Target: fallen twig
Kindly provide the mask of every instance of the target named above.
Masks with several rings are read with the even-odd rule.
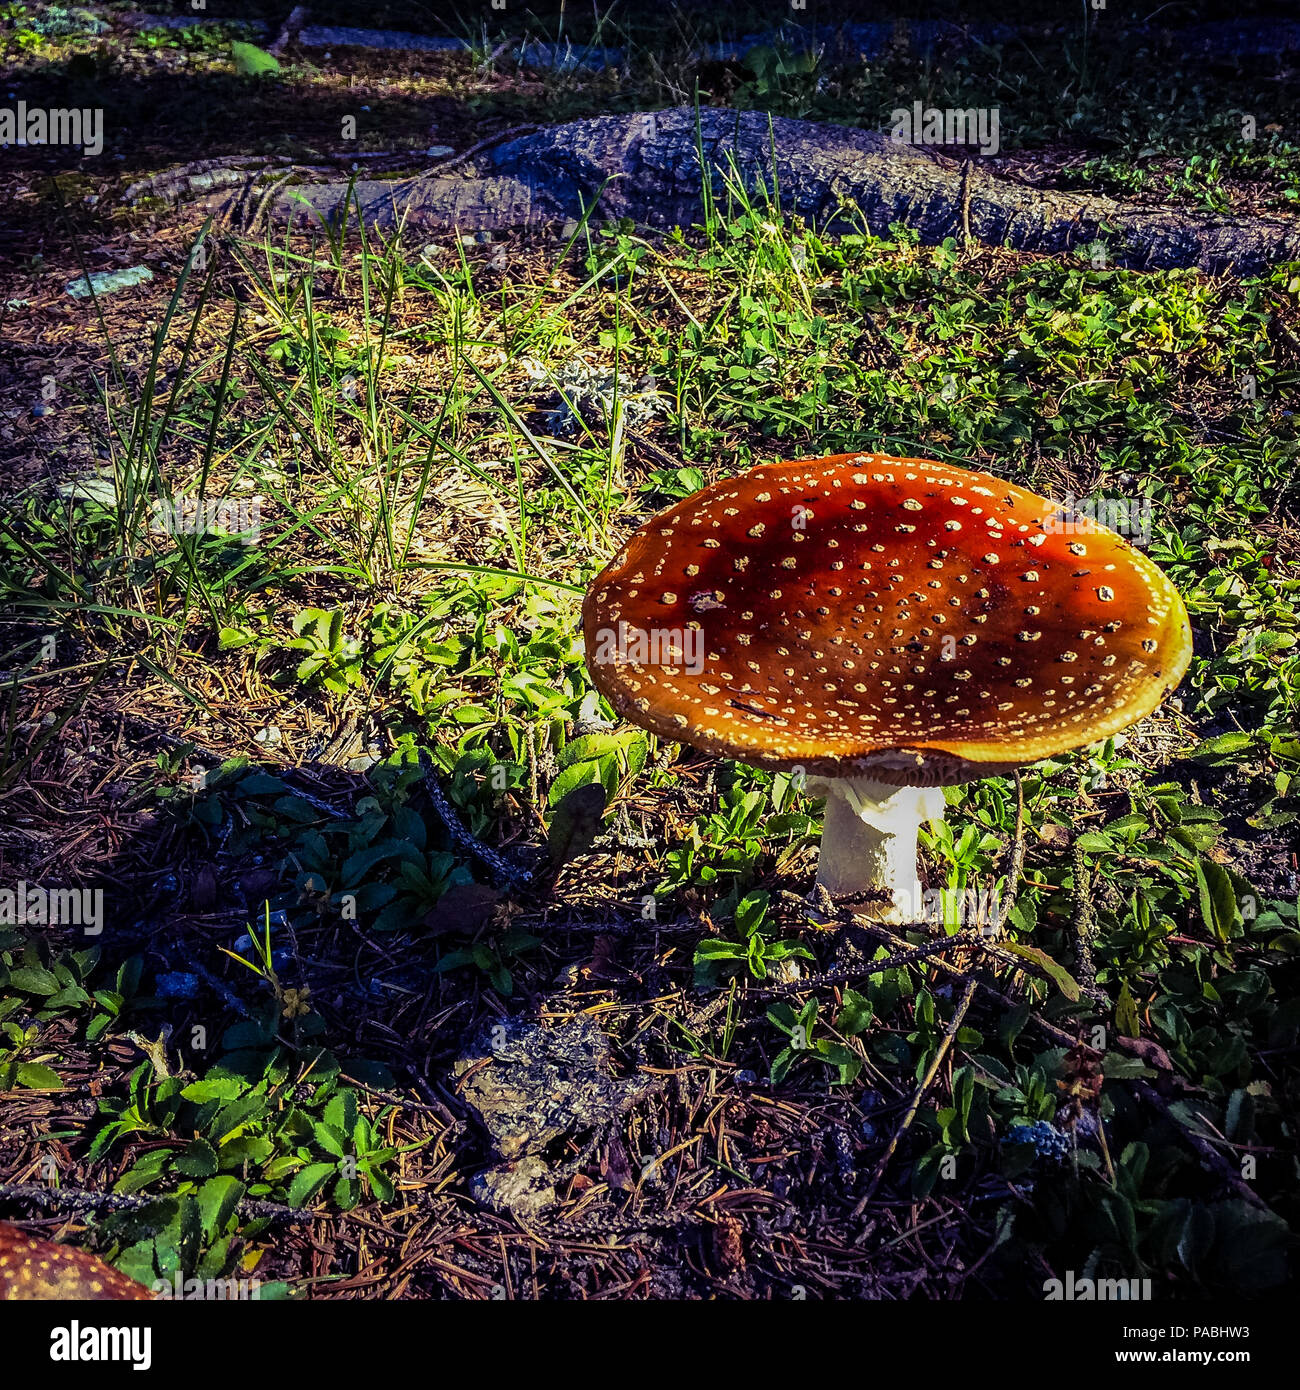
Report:
[[[294,41],[305,24],[309,14],[308,6],[295,6],[284,22],[276,38],[267,51],[278,58],[290,43]]]
[[[1091,942],[1094,927],[1091,882],[1083,851],[1076,841],[1072,847],[1073,902],[1072,929],[1075,940],[1076,967],[1082,991],[1094,1001],[1103,1002],[1107,996],[1097,987]]]
[[[535,124],[521,124],[506,129],[477,142],[463,151],[441,160],[409,178],[396,182],[386,189],[383,196],[387,198],[397,191],[410,187],[423,179],[438,176],[468,161],[478,154],[514,137],[535,132],[542,128]]]
[[[977,944],[980,940],[979,928],[970,928],[956,934],[914,946],[883,959],[870,961],[860,966],[831,970],[797,980],[765,984],[762,988],[747,991],[748,995],[762,998],[804,992],[822,986],[857,982],[886,970],[909,965],[932,958],[956,946]],[[861,924],[873,928],[875,924]]]
[[[1271,1210],[1268,1206],[1213,1145],[1179,1121],[1160,1094],[1144,1080],[1134,1078],[1131,1083],[1138,1098],[1152,1107],[1175,1134],[1196,1153],[1203,1168],[1225,1183],[1237,1196],[1260,1210]]]
[[[7,1198],[29,1202],[49,1210],[78,1211],[104,1209],[111,1211],[137,1211],[163,1199],[172,1194],[128,1195],[47,1186],[40,1184],[22,1184],[0,1183],[0,1199]],[[311,1222],[316,1214],[311,1211],[253,1198],[244,1198],[238,1202],[238,1209],[247,1216],[279,1221]]]
[[[977,983],[973,978],[968,980],[941,1042],[900,1123],[896,1128],[868,1183],[866,1190],[850,1214],[855,1219],[860,1217],[871,1200],[902,1136],[913,1122],[923,1099],[933,1082],[963,1020],[973,998]]]
[[[418,754],[425,790],[435,811],[445,826],[452,841],[458,850],[477,859],[486,866],[495,881],[508,887],[520,887],[531,881],[531,873],[512,865],[498,852],[485,845],[473,836],[460,821],[437,780],[432,762],[425,750],[420,748]]]

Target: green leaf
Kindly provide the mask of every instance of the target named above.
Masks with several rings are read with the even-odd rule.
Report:
[[[1136,1005],[1126,980],[1122,985],[1116,1004],[1115,1017],[1117,1030],[1121,1035],[1132,1038],[1140,1037],[1140,1022]]]
[[[231,1176],[218,1176],[206,1181],[198,1192],[197,1197],[203,1231],[206,1238],[211,1240],[222,1233],[226,1224],[234,1214],[245,1190],[243,1182]]]
[[[1216,1242],[1208,1264],[1233,1285],[1253,1292],[1281,1285],[1287,1278],[1287,1254],[1293,1238],[1285,1221],[1271,1210],[1262,1210],[1237,1199],[1217,1203],[1213,1208]]]
[[[145,1154],[114,1184],[113,1191],[118,1194],[129,1195],[142,1189],[158,1179],[173,1157],[169,1150],[159,1149]]]
[[[62,1082],[57,1073],[45,1066],[32,1063],[20,1063],[17,1067],[16,1076],[18,1085],[31,1089],[48,1090],[62,1090]]]
[[[377,1200],[383,1203],[391,1202],[395,1195],[395,1185],[386,1175],[377,1169],[367,1166],[365,1170],[368,1178],[371,1189]]]
[[[228,1140],[238,1137],[244,1127],[261,1119],[270,1105],[266,1096],[251,1094],[225,1105],[212,1122],[208,1130],[209,1137],[219,1146]],[[222,1059],[224,1065],[230,1061],[229,1057]]]
[[[812,1052],[829,1065],[837,1070],[836,1084],[850,1084],[861,1070],[862,1061],[853,1051],[828,1039],[822,1039],[815,1042]]]
[[[1225,1116],[1224,1133],[1228,1140],[1240,1143],[1248,1143],[1251,1139],[1254,1127],[1255,1103],[1254,1098],[1244,1088],[1237,1088],[1230,1096]]]
[[[597,760],[612,753],[616,754],[624,750],[627,744],[626,736],[601,733],[580,736],[571,740],[557,756],[558,766],[563,770],[580,763]]]
[[[45,1008],[63,1008],[91,1002],[90,997],[80,986],[72,985],[60,990],[55,994],[47,998]]]
[[[202,1104],[212,1100],[230,1101],[243,1094],[248,1088],[245,1082],[236,1077],[225,1077],[201,1080],[186,1086],[181,1093],[183,1098],[197,1104]]]
[[[350,1178],[340,1177],[336,1183],[333,1192],[333,1200],[339,1209],[346,1212],[354,1209],[360,1200],[361,1194],[361,1186],[359,1178]]]
[[[27,993],[47,996],[56,994],[61,988],[59,981],[52,973],[39,966],[23,966],[11,970],[9,977],[10,985]]]
[[[1230,875],[1224,867],[1206,858],[1197,858],[1195,866],[1201,913],[1208,929],[1222,941],[1227,942],[1242,923],[1241,911]]]
[[[337,1158],[347,1157],[346,1136],[333,1125],[322,1122],[318,1122],[313,1128],[313,1136],[318,1146],[328,1153]]]
[[[295,1207],[300,1207],[306,1204],[336,1171],[335,1164],[315,1163],[307,1166],[298,1173],[290,1186],[287,1197],[288,1205]]]
[[[423,868],[424,858],[408,840],[391,838],[382,840],[352,854],[345,860],[340,872],[342,883],[350,889],[363,884],[377,865],[395,858],[419,868]]]
[[[598,781],[577,787],[567,793],[557,806],[553,814],[548,834],[548,849],[553,863],[561,864],[588,852],[600,831],[606,801],[604,789]]]
[[[335,1129],[342,1136],[352,1132],[356,1126],[358,1118],[357,1098],[355,1092],[345,1089],[337,1092],[331,1097],[324,1110],[323,1117],[324,1122]]]
[[[1176,1247],[1179,1260],[1188,1271],[1195,1274],[1213,1242],[1215,1227],[1214,1217],[1209,1209],[1198,1203],[1193,1203],[1188,1210]]]
[[[876,1055],[889,1065],[898,1066],[907,1066],[911,1060],[911,1050],[903,1039],[893,1034],[883,1034],[873,1040],[871,1046]]]
[[[767,916],[769,901],[768,892],[757,890],[745,895],[736,906],[735,915],[735,923],[738,930],[747,936],[751,936],[761,928]]]
[[[207,1141],[201,1137],[195,1139],[175,1161],[175,1169],[189,1178],[209,1178],[218,1172],[218,1161],[216,1149]]]
[[[1045,952],[1038,948],[1014,941],[1003,941],[998,943],[998,948],[1012,953],[1035,963],[1049,976],[1069,1001],[1074,1002],[1080,998],[1080,989],[1077,983],[1067,971]]]
[[[1103,1072],[1107,1079],[1153,1078],[1157,1072],[1145,1066],[1140,1058],[1109,1052],[1104,1055],[1102,1060]]]
[[[114,1264],[121,1272],[147,1286],[158,1276],[154,1258],[154,1242],[152,1238],[141,1241],[123,1250],[117,1257]]]
[[[863,1031],[870,1023],[874,1015],[874,1010],[871,1002],[859,993],[851,989],[846,989],[843,996],[843,1005],[834,1022],[835,1030],[846,1036],[853,1036]]]
[[[787,1047],[780,1052],[773,1060],[770,1071],[770,1079],[773,1084],[779,1084],[787,1075],[796,1055],[792,1049]]]
[[[199,1263],[196,1273],[197,1278],[205,1280],[221,1278],[229,1266],[231,1248],[234,1238],[233,1234],[220,1238],[205,1251]]]
[[[553,807],[558,807],[570,793],[579,788],[590,784],[603,785],[599,760],[588,760],[573,763],[562,770],[552,783],[548,793],[548,804]]]
[[[1236,755],[1252,747],[1255,741],[1253,734],[1233,731],[1210,738],[1199,743],[1187,755],[1196,760],[1208,760]]]
[[[270,53],[252,44],[237,41],[231,43],[231,54],[237,71],[243,75],[255,76],[280,71],[280,65],[277,59]]]

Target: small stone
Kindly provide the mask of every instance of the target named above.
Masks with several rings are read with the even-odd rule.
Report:
[[[157,975],[155,983],[155,994],[159,999],[192,999],[197,995],[199,987],[199,976],[186,972],[168,972]]]
[[[553,1182],[548,1180],[548,1169],[543,1160],[535,1156],[527,1156],[511,1164],[489,1169],[474,1176],[470,1184],[471,1194],[483,1205],[502,1214],[529,1217],[538,1215],[554,1205],[558,1199]]]
[[[88,277],[83,276],[69,282],[64,291],[72,297],[81,299],[106,295],[150,281],[154,278],[153,272],[142,264],[113,272],[91,272]]]

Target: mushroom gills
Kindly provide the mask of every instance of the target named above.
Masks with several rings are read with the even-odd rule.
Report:
[[[833,897],[862,897],[861,915],[888,924],[919,921],[923,916],[922,892],[916,866],[919,825],[944,818],[946,803],[942,786],[901,785],[860,777],[808,778],[808,794],[827,798],[817,880]]]

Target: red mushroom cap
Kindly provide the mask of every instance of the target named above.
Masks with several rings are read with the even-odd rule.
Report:
[[[142,1300],[154,1297],[150,1290],[93,1255],[77,1248],[29,1236],[20,1227],[0,1221],[0,1300]]]
[[[592,583],[582,606],[587,659],[595,684],[621,715],[655,733],[748,763],[824,776],[866,775],[906,783],[960,782],[1059,754],[1114,734],[1148,714],[1181,679],[1191,658],[1187,612],[1175,588],[1153,563],[1113,531],[1082,518],[1062,518],[1060,505],[991,475],[932,461],[859,454],[763,465],[703,489],[648,521]]]

